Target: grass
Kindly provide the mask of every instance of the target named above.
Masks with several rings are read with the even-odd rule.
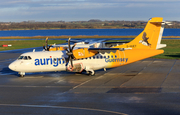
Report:
[[[64,38],[62,39],[75,38],[134,38],[137,36],[101,36],[97,35],[91,36],[82,35],[74,36],[69,36],[63,35],[61,36],[40,36],[26,37],[14,36],[16,37],[12,36],[14,37],[0,37],[0,39],[46,39],[44,38],[49,37],[49,39],[53,38],[54,39],[59,39]]]
[[[151,58],[155,58],[168,59],[180,59],[180,40],[162,40],[161,42],[162,44],[166,44],[168,46],[164,48],[163,47],[164,53],[153,57]]]
[[[28,48],[37,47],[41,47],[42,45],[42,48],[44,44],[45,46],[45,40],[16,40],[14,41],[0,41],[0,51],[11,50],[17,49]],[[67,41],[63,40],[50,40],[49,39],[48,44],[52,44],[56,43],[57,44],[65,43]],[[2,47],[3,44],[10,44],[13,46],[9,47]]]

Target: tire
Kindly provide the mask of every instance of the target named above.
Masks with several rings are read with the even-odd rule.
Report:
[[[21,74],[18,76],[22,78],[25,76]]]
[[[94,76],[95,74],[95,72],[89,71],[89,76]]]

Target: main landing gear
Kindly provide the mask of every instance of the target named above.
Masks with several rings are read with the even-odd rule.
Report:
[[[83,74],[85,72],[88,74],[86,75],[93,76],[95,75],[95,72],[93,70],[89,71],[91,70],[86,71],[88,70],[84,70],[80,72],[76,72],[76,74]]]
[[[95,74],[94,70],[87,66],[86,67],[85,69],[84,69],[88,75],[92,76],[96,75]]]
[[[86,71],[89,76],[94,76],[95,74],[94,70],[88,70],[90,71]]]
[[[88,74],[90,76],[94,76],[96,74],[93,72],[89,71]]]

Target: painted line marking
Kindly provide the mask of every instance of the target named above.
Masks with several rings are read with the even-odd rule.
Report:
[[[102,112],[109,113],[117,114],[122,115],[127,115],[127,114],[119,112],[113,111],[104,110],[100,109],[87,108],[73,107],[58,106],[43,105],[28,105],[14,104],[0,104],[0,106],[5,106],[20,107],[24,107],[39,108],[51,108],[66,109],[70,109],[79,110],[94,111]]]

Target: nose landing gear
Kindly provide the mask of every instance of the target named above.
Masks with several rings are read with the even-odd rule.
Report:
[[[25,73],[26,72],[19,72],[19,76],[22,77],[24,77]]]

